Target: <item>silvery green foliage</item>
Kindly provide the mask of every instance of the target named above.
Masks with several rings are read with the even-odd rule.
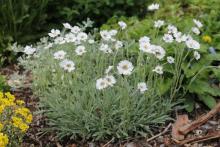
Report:
[[[9,76],[10,81],[9,79],[8,82],[8,84],[11,88],[12,90],[16,90],[20,88],[27,88],[31,86],[31,84],[27,82],[25,81],[27,81],[26,78],[27,78],[26,75],[28,73],[23,73],[22,75],[17,72],[14,73]]]
[[[173,105],[167,94],[168,92],[171,98],[177,93],[181,85],[180,71],[181,61],[194,49],[199,50],[200,44],[189,35],[183,34],[173,25],[168,25],[166,34],[156,41],[146,36],[140,38],[139,42],[128,40],[118,40],[117,37],[123,31],[127,31],[124,24],[120,30],[104,30],[100,32],[101,40],[96,40],[92,34],[85,33],[82,28],[65,23],[63,31],[53,29],[48,33],[49,37],[43,39],[35,46],[26,46],[23,51],[26,55],[21,58],[20,62],[26,69],[31,71],[33,75],[33,87],[34,93],[40,97],[40,107],[48,118],[49,131],[55,131],[60,138],[64,137],[90,139],[98,140],[113,137],[121,139],[130,136],[145,136],[149,134],[151,127],[155,127],[169,119],[168,115]],[[174,86],[167,92],[162,92],[159,86],[163,84],[168,69],[164,69],[164,64],[170,64],[175,70],[176,77],[170,82]],[[171,43],[173,43],[173,49],[179,49],[175,55],[167,55],[166,49],[162,47],[163,43],[172,48]],[[154,36],[158,34],[158,29],[154,32]],[[134,49],[139,49],[138,53],[134,52]],[[185,57],[184,51],[187,53]]]

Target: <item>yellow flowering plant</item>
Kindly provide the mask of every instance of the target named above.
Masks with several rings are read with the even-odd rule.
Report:
[[[24,104],[25,104],[23,100],[17,100],[16,101],[15,96],[8,92],[6,93],[0,92],[0,147],[10,147],[19,146],[26,131],[28,130],[29,126],[29,125],[32,121],[32,115],[29,109],[24,106]]]
[[[211,36],[207,35],[204,35],[202,38],[203,41],[210,44],[212,41],[212,40]]]

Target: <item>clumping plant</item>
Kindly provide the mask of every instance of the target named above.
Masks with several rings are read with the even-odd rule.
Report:
[[[200,44],[197,40],[203,25],[199,20],[192,20],[193,27],[186,32],[181,32],[177,27],[162,20],[156,20],[146,35],[141,37],[138,41],[127,39],[119,40],[118,38],[123,31],[126,35],[127,25],[124,21],[118,22],[119,30],[102,30],[98,39],[91,33],[85,33],[85,27],[81,26],[72,26],[68,23],[64,23],[64,30],[53,29],[48,33],[49,37],[43,38],[34,46],[29,45],[23,48],[14,48],[21,49],[26,54],[20,60],[21,65],[32,72],[33,76],[33,82],[32,86],[34,93],[40,97],[40,108],[46,117],[48,125],[47,131],[52,131],[56,132],[59,138],[68,138],[73,139],[77,138],[86,139],[100,140],[112,138],[121,139],[125,139],[131,136],[148,136],[151,132],[152,128],[164,123],[170,119],[169,114],[174,104],[178,102],[175,98],[185,91],[182,86],[183,80],[182,67],[186,60],[189,66],[200,59],[202,50]],[[153,4],[148,7],[149,11],[154,11],[159,9],[159,4]],[[190,81],[195,80],[196,76],[193,76]]]
[[[87,34],[82,31],[86,28],[75,26],[71,26],[65,22],[64,27],[66,28],[62,31],[54,29],[48,34],[50,36],[49,40],[44,37],[36,47],[32,46],[26,46],[23,51],[26,55],[20,61],[21,64],[33,73],[33,88],[36,95],[40,96],[40,107],[46,116],[49,127],[47,131],[56,131],[59,138],[67,137],[98,140],[113,137],[120,139],[127,138],[131,135],[134,136],[145,136],[151,132],[150,127],[156,127],[161,124],[170,119],[168,115],[173,105],[169,99],[161,96],[156,87],[159,81],[163,79],[161,74],[162,70],[155,68],[160,62],[153,55],[149,58],[142,52],[137,56],[129,51],[136,43],[134,42],[120,41],[116,39],[118,32],[117,30],[107,30],[99,32],[102,38],[100,41],[94,39],[93,34]],[[121,22],[122,28],[119,32],[125,29],[125,24]],[[149,39],[142,39],[143,43]]]
[[[24,101],[20,100],[16,100],[14,95],[13,95],[8,92],[5,93],[1,92],[0,93],[0,146],[3,147],[11,147],[18,146],[21,144],[23,136],[29,127],[29,125],[32,121],[32,115],[29,109],[24,106]]]

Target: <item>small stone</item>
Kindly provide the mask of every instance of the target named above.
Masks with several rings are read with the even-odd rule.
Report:
[[[195,130],[196,135],[198,136],[202,134],[204,132],[201,130]]]
[[[207,124],[200,127],[203,129],[208,130],[214,128]]]
[[[218,125],[218,122],[216,121],[211,121],[211,120],[207,122],[211,125]]]
[[[196,110],[197,109],[201,108],[200,107],[200,106],[197,102],[195,105]]]
[[[129,143],[127,143],[125,147],[136,147],[135,143],[131,142]]]

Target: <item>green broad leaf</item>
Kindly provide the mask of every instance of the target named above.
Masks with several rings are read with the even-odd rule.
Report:
[[[213,61],[220,61],[220,54],[210,54],[206,55],[202,55],[202,58],[199,60],[195,62],[193,62],[191,66],[187,65],[189,64],[187,63],[182,64],[182,68],[187,78],[194,76],[196,73],[206,66],[210,66]],[[206,71],[209,69],[205,69]]]
[[[213,96],[220,96],[220,88],[212,86],[207,82],[202,80],[198,80],[200,79],[196,80],[190,85],[189,85],[187,89],[190,91],[188,92],[199,94],[209,94]]]
[[[216,105],[216,101],[215,98],[211,97],[213,96],[207,95],[199,95],[199,99],[207,106],[211,109]]]
[[[185,108],[187,112],[192,112],[193,111],[195,106],[195,102],[194,98],[186,98],[184,102],[184,104],[186,107]]]

